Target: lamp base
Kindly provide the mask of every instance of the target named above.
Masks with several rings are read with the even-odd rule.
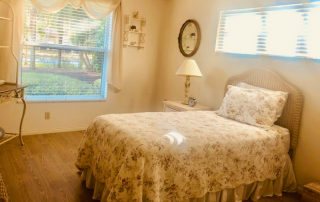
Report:
[[[182,103],[182,104],[187,105],[188,105],[188,96],[190,85],[190,76],[186,76],[185,89],[185,98],[183,102]]]

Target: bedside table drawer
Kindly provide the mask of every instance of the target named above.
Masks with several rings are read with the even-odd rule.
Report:
[[[167,106],[164,107],[164,112],[180,112],[180,111],[173,109]]]

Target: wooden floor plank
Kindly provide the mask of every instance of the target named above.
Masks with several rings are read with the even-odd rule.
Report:
[[[19,191],[17,194],[17,187],[19,187],[18,183],[15,181],[15,177],[12,170],[6,154],[6,149],[7,145],[2,145],[0,148],[0,172],[1,174],[7,189],[9,198],[12,201],[22,201],[22,199]]]
[[[59,172],[55,170],[55,167],[52,162],[50,162],[46,156],[42,154],[36,154],[38,155],[34,155],[34,158],[36,166],[38,167],[40,171],[43,175],[48,181],[52,189],[56,189],[56,190],[62,187],[62,188],[67,186],[66,180],[64,178]]]
[[[15,189],[13,193],[14,194],[15,194],[19,193],[24,201],[35,202],[39,201],[38,195],[36,194],[32,194],[32,188],[27,186],[28,182],[28,179],[27,181],[25,176],[24,178],[24,174],[14,175],[14,179],[18,185]]]
[[[58,140],[53,136],[49,137],[51,138],[47,138],[49,142],[49,144],[53,147],[56,152],[64,162],[73,161],[75,159],[75,155],[71,155],[73,154],[69,152],[65,149],[67,148],[64,148],[63,144],[58,141],[60,140]]]
[[[75,137],[79,139],[79,145],[81,141],[84,136],[84,135],[86,131],[79,131],[75,132]]]
[[[35,138],[35,142],[36,141],[42,145],[45,144],[49,144],[49,142],[47,138],[45,137],[51,134],[46,134],[48,135],[36,135],[32,136]]]
[[[36,153],[43,153],[45,152],[43,148],[39,142],[37,141],[35,137],[31,136],[28,136],[24,138],[24,141],[27,146],[28,144],[28,147],[33,154]]]
[[[18,151],[15,147],[11,148],[12,147],[7,147],[6,150],[7,158],[9,162],[14,175],[17,175],[26,173],[26,169],[24,164],[23,163],[21,159],[21,157],[17,151]]]
[[[8,192],[10,202],[38,201],[45,202],[88,202],[97,201],[92,199],[93,191],[85,187],[85,182],[81,182],[79,175],[77,173],[78,169],[74,166],[77,156],[77,150],[85,131],[75,131],[77,132],[57,133],[28,136],[24,137],[25,142],[25,146],[20,146],[18,137],[0,146],[0,172],[6,185]],[[297,194],[292,194],[284,193],[284,197],[261,198],[258,202],[296,202],[300,201],[301,196]]]
[[[67,172],[65,171],[69,169],[69,166],[63,161],[59,155],[57,155],[56,150],[49,144],[44,144],[43,146],[46,151],[46,157],[47,157],[49,161],[55,169],[57,171],[61,173]]]
[[[47,179],[41,172],[38,167],[35,163],[33,159],[29,159],[29,160],[25,162],[25,163],[27,170],[28,175],[31,177],[31,181],[33,182],[33,187],[34,185],[37,190],[37,193],[40,195],[41,201],[48,201],[48,197],[49,198],[53,196],[50,190],[51,190],[51,188],[50,184]]]
[[[69,135],[71,136],[65,137],[68,136],[64,133],[62,134],[57,134],[54,138],[58,140],[63,147],[64,147],[66,151],[67,151],[74,155],[72,156],[77,156],[77,150],[73,149],[76,148],[79,146],[79,139],[75,138],[75,136],[73,135]]]

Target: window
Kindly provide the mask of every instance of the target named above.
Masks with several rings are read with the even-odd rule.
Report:
[[[106,99],[106,75],[108,60],[110,49],[109,45],[111,40],[112,14],[101,20],[90,19],[82,9],[75,9],[69,4],[57,13],[49,14],[38,11],[29,1],[26,1],[26,14],[23,37],[23,53],[21,57],[21,84],[30,86],[26,90],[26,99],[31,100],[81,100]]]
[[[320,2],[299,4],[271,7],[250,9],[226,11],[221,12],[216,43],[216,52],[222,52],[242,54],[261,54],[281,56],[292,57],[303,57],[316,59],[320,59],[320,29],[319,25],[320,15]]]

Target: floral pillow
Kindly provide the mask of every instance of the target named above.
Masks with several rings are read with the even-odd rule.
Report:
[[[236,86],[249,89],[255,89],[269,91],[273,92],[277,92],[278,91],[274,91],[272,90],[259,87],[247,84],[247,83],[242,82],[240,83]],[[278,108],[276,115],[278,118],[281,117],[283,109],[284,108]]]
[[[244,123],[260,127],[265,129],[269,129],[277,120],[280,117],[277,113],[277,111],[282,111],[285,106],[289,93],[285,92],[277,91],[268,91],[256,89],[247,89],[235,86],[228,85],[228,90],[221,106],[218,112],[219,115],[228,118]]]

